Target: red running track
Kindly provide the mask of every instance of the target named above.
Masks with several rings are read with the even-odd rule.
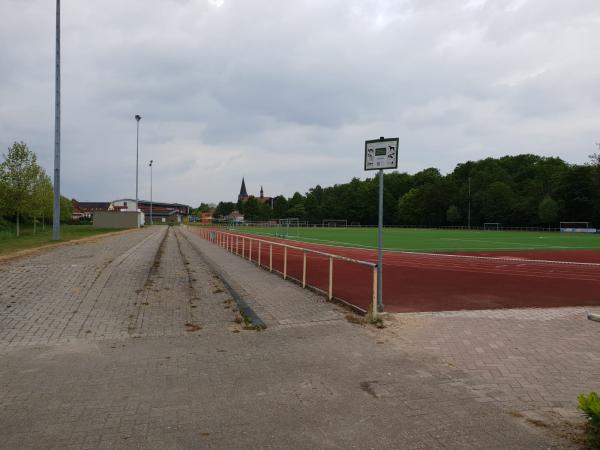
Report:
[[[386,311],[397,312],[441,311],[506,308],[583,306],[600,305],[600,250],[566,251],[534,251],[493,253],[441,254],[385,252],[383,268],[383,300]],[[366,310],[372,301],[372,268],[335,260],[333,275],[333,296]],[[278,242],[376,263],[376,251],[368,249],[358,249],[260,237],[264,240]],[[325,257],[307,253],[307,283],[326,292],[328,285],[329,260]],[[302,277],[302,252],[288,249],[288,262],[287,271],[290,277],[299,281]],[[281,247],[273,246],[273,270],[283,272],[283,251]],[[263,244],[261,251],[261,265],[269,266],[269,249]],[[255,243],[251,260],[258,262],[258,252]],[[247,241],[243,252],[246,258],[250,257]],[[257,238],[256,234],[243,236]]]

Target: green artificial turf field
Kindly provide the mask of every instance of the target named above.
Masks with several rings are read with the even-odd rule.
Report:
[[[434,229],[384,228],[384,249],[426,252],[445,251],[443,252],[478,251],[553,250],[565,250],[600,249],[600,234],[516,231],[448,230]],[[354,228],[290,227],[287,238],[307,242],[342,246],[366,248],[377,248],[377,228]],[[237,226],[228,228],[233,231],[269,236],[284,232],[283,228]]]

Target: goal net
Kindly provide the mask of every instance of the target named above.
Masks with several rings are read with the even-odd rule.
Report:
[[[348,226],[347,221],[346,219],[324,219],[322,222],[322,226],[325,227],[346,227]]]
[[[287,218],[283,219],[279,219],[275,235],[278,237],[286,238],[293,237],[298,237],[300,233],[299,232],[299,228],[301,223],[298,218]]]
[[[486,231],[499,231],[501,228],[501,223],[484,223],[484,225],[483,229]]]

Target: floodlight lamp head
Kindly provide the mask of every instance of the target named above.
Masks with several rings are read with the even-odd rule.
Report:
[[[153,164],[153,160],[150,160],[149,165],[151,168]]]
[[[140,115],[135,115],[135,117],[136,121],[137,121],[139,122],[142,118]]]

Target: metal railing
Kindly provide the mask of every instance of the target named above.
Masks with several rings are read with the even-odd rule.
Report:
[[[300,247],[278,242],[223,231],[216,229],[198,229],[198,235],[232,253],[254,262],[260,267],[275,273],[280,273],[284,280],[289,278],[298,282],[304,288],[309,287],[326,295],[329,300],[335,299],[366,313],[366,309],[354,303],[349,299],[334,296],[334,261],[341,261],[371,268],[372,274],[372,290],[371,295],[367,302],[371,304],[371,313],[375,319],[377,315],[377,294],[378,290],[377,269],[377,264],[344,256],[323,252],[313,249]],[[307,255],[314,255],[328,259],[328,279],[326,291],[313,284],[307,282]],[[300,252],[302,256],[302,264],[301,279],[292,278],[288,271],[289,250]],[[274,267],[273,258],[273,248],[283,250],[283,270],[278,270]],[[263,261],[263,254],[268,247],[268,263]],[[256,255],[253,261],[253,249]]]

